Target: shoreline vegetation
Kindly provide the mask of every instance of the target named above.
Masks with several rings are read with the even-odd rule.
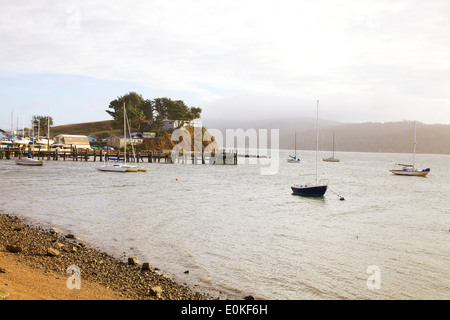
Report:
[[[21,217],[0,213],[0,300],[214,300],[210,296],[196,292],[159,273],[148,263],[140,264],[136,257],[130,257],[127,262],[123,262],[107,254],[89,247],[72,235],[63,235],[53,228],[46,230],[39,226],[29,225]],[[72,266],[78,267],[79,277],[75,278]]]

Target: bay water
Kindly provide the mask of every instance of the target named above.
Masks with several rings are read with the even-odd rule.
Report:
[[[450,155],[416,155],[417,166],[431,167],[428,177],[406,177],[393,175],[389,171],[396,162],[411,163],[411,154],[358,153],[339,152],[340,163],[321,162],[321,157],[330,155],[324,152],[319,153],[318,177],[328,179],[329,189],[324,198],[306,198],[293,195],[290,186],[315,181],[315,151],[297,151],[301,164],[286,163],[290,150],[280,150],[274,172],[264,175],[267,159],[239,158],[238,165],[211,165],[139,163],[148,172],[126,173],[101,172],[95,169],[101,163],[90,161],[45,161],[42,167],[16,166],[13,160],[0,160],[0,212],[21,216],[32,223],[74,234],[93,247],[106,252],[124,261],[130,256],[137,256],[141,262],[149,262],[161,272],[194,289],[220,299],[241,299],[249,294],[258,299],[450,299]]]

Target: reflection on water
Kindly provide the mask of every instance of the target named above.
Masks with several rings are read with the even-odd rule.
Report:
[[[200,291],[206,291],[221,298],[240,299],[247,295],[269,299],[450,299],[450,257],[448,246],[450,238],[449,192],[450,164],[448,155],[420,155],[420,161],[432,171],[426,178],[393,176],[389,171],[394,163],[410,155],[347,153],[340,153],[341,163],[319,163],[320,176],[329,180],[329,190],[324,198],[306,198],[292,195],[290,185],[313,181],[315,153],[302,151],[302,164],[291,164],[284,162],[289,152],[281,150],[279,172],[275,175],[261,175],[260,164],[245,164],[248,159],[240,158],[239,166],[163,164],[141,163],[149,170],[145,173],[114,173],[97,171],[95,162],[45,161],[43,168],[20,167],[8,160],[0,160],[0,173],[2,180],[0,209],[4,212],[22,215],[36,222],[75,234],[92,245],[123,259],[132,254]],[[373,275],[367,272],[369,266],[379,266],[381,289],[369,290],[366,281]],[[346,200],[340,202],[338,194],[343,195]]]

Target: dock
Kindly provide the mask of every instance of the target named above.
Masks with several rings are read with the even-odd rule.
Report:
[[[126,157],[126,162],[138,162],[159,163],[174,164],[172,163],[195,164],[206,164],[237,165],[238,154],[236,150],[207,153],[191,151],[192,152],[185,152],[175,153],[170,150],[146,150],[136,151],[135,155],[130,151],[125,152],[116,150],[88,149],[78,149],[74,148],[70,150],[41,150],[32,152],[31,148],[10,147],[0,148],[0,160],[5,159],[13,159],[11,158],[21,159],[30,155],[39,160],[86,161],[106,161],[110,158],[119,158],[123,159]]]

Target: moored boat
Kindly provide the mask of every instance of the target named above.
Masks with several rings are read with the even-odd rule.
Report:
[[[136,165],[130,165],[126,163],[126,139],[127,141],[126,128],[127,120],[126,107],[125,102],[123,106],[124,118],[124,157],[123,159],[117,158],[109,158],[108,161],[105,161],[104,165],[99,167],[96,167],[96,169],[101,171],[122,172],[136,172],[140,171],[144,172],[148,171],[146,169],[140,170],[139,169]],[[109,162],[110,160],[111,160],[115,161],[113,163]],[[124,161],[121,164],[120,161]],[[133,152],[134,154],[134,150],[133,148]]]
[[[394,169],[390,170],[390,172],[396,175],[411,176],[425,176],[430,172],[430,168],[428,168],[421,170],[415,168],[415,164],[416,144],[416,122],[414,122],[414,130],[413,151],[413,163],[412,165],[408,164],[398,164],[396,165],[402,167],[398,169]]]
[[[31,158],[23,158],[18,160],[17,160],[14,162],[18,165],[36,166],[42,166],[44,161]]]
[[[319,116],[319,101],[317,101],[317,109],[316,132],[316,147],[315,164],[316,169],[315,171],[316,183],[312,183],[302,184],[299,185],[295,184],[290,187],[294,195],[297,195],[309,197],[320,197],[324,196],[328,188],[328,184],[324,180],[318,181],[318,171],[317,167],[318,149],[318,142],[319,134],[318,136],[319,128],[318,130]]]
[[[302,185],[297,185],[291,186],[291,188],[294,194],[297,195],[305,196],[318,197],[324,196],[327,190],[328,186],[325,184],[306,184]]]
[[[105,162],[105,163],[103,166],[97,167],[95,168],[100,171],[121,172],[126,172],[127,170],[127,169],[123,164],[117,163],[111,163]]]
[[[326,158],[321,159],[326,162],[339,162],[341,161],[337,158],[335,158],[335,135],[333,131],[333,151],[332,155],[333,156]]]
[[[287,160],[288,163],[300,163],[300,158],[297,157],[297,150],[296,135],[296,131],[294,134],[294,148],[295,146],[294,156],[290,155],[289,154],[289,158]]]
[[[398,169],[394,169],[390,170],[390,172],[396,175],[415,176],[425,176],[430,172],[430,168],[428,168],[421,170],[414,168],[414,166],[413,165],[397,164],[403,168]]]

